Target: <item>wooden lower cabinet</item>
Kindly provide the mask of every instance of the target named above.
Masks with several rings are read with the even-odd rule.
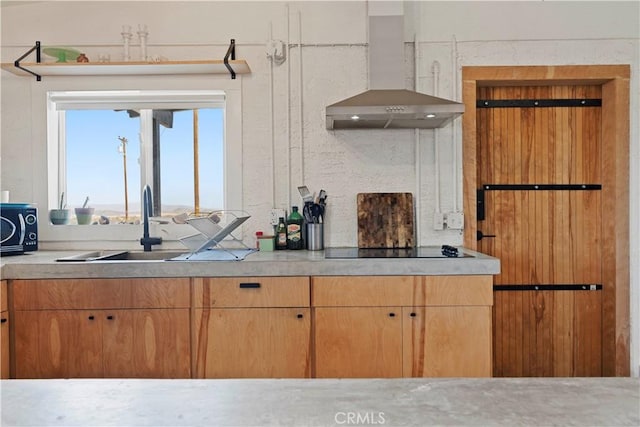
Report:
[[[314,309],[315,339],[315,376],[319,378],[339,378],[343,377],[362,378],[402,377],[403,366],[402,347],[402,309],[398,307],[322,307]]]
[[[10,378],[10,350],[9,329],[10,325],[9,322],[8,312],[2,312],[0,319],[0,343],[1,347],[0,362],[0,379],[6,379]]]
[[[202,278],[194,280],[194,300],[195,310],[193,326],[194,344],[194,378],[307,378],[311,376],[311,324],[309,288],[309,277],[231,277],[227,278]]]
[[[189,309],[134,310],[62,310],[18,311],[14,315],[15,326],[16,378],[100,378],[104,377],[137,378],[190,378],[189,339]]]
[[[335,276],[301,277],[234,277],[217,278],[12,280],[9,284],[11,292],[12,365],[14,378],[311,378],[491,377],[491,330],[493,297],[491,276]],[[8,376],[8,321],[2,323],[2,376]]]
[[[0,302],[1,300],[0,320],[0,379],[6,379],[10,378],[10,357],[9,320],[9,314],[7,300],[7,281],[3,279],[0,283]]]
[[[396,377],[491,377],[492,276],[366,276],[356,277],[331,277],[314,277],[312,281],[312,302],[315,350],[315,376],[323,378]],[[385,301],[391,301],[398,306],[385,306]]]
[[[246,277],[200,278],[194,279],[193,290],[195,311],[193,325],[194,347],[194,378],[309,378],[311,374],[311,318],[309,304],[309,277],[293,277]]]
[[[237,308],[235,309],[196,309],[195,346],[196,360],[195,377],[200,378],[310,378],[310,308]]]
[[[492,363],[490,347],[491,341],[491,307],[473,306],[444,306],[440,307],[404,307],[402,311],[403,333],[403,377],[483,377],[490,376]]]
[[[12,280],[14,309],[12,320],[14,331],[15,378],[95,378],[112,377],[135,378],[191,378],[189,279],[69,279],[52,281],[40,280]]]
[[[102,315],[97,312],[81,310],[44,310],[40,311],[18,311],[14,312],[15,350],[16,364],[15,377],[19,379],[28,378],[98,378],[103,376],[102,353],[102,332],[103,326]]]
[[[136,310],[119,310],[107,313],[103,330],[103,364],[105,377],[150,378],[187,378],[191,377],[190,364],[190,345],[189,324],[190,318],[188,309],[140,309]]]

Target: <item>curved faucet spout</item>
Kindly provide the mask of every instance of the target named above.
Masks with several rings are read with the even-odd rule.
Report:
[[[145,252],[152,251],[152,245],[158,245],[162,243],[162,237],[150,237],[149,228],[149,217],[153,216],[153,198],[150,186],[145,184],[142,195],[143,201],[142,205],[143,227],[143,236],[140,240],[140,244],[143,245]]]

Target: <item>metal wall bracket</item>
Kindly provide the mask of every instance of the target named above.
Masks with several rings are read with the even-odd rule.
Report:
[[[40,41],[36,41],[34,46],[19,58],[14,61],[14,66],[17,68],[35,76],[37,81],[41,81],[41,76],[34,72],[21,66],[20,63],[22,60],[34,51],[36,52],[36,62],[39,63],[41,62],[41,45]]]
[[[224,64],[229,71],[231,76],[231,79],[236,79],[236,74],[235,72],[229,63],[229,59],[234,60],[236,59],[235,52],[235,39],[231,39],[229,47],[224,58]]]

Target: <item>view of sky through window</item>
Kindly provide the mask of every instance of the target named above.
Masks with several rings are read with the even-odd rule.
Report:
[[[77,207],[82,205],[86,197],[90,197],[90,205],[96,209],[96,214],[118,217],[124,214],[125,195],[128,199],[129,213],[139,217],[140,207],[141,175],[139,163],[140,159],[140,117],[130,117],[127,111],[99,110],[66,110],[67,202],[69,207]],[[166,214],[192,212],[194,208],[194,110],[181,110],[173,113],[173,124],[171,128],[160,126],[160,156],[162,213]],[[198,109],[199,187],[200,211],[223,209],[224,194],[223,189],[224,162],[223,155],[224,134],[223,109]],[[126,163],[127,195],[124,186],[125,164],[121,138],[126,138]]]

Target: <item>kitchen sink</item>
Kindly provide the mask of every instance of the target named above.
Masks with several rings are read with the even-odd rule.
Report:
[[[57,262],[93,262],[116,261],[162,261],[177,257],[186,253],[185,251],[152,251],[148,252],[140,251],[124,251],[107,250],[103,251],[93,251],[56,259]]]

